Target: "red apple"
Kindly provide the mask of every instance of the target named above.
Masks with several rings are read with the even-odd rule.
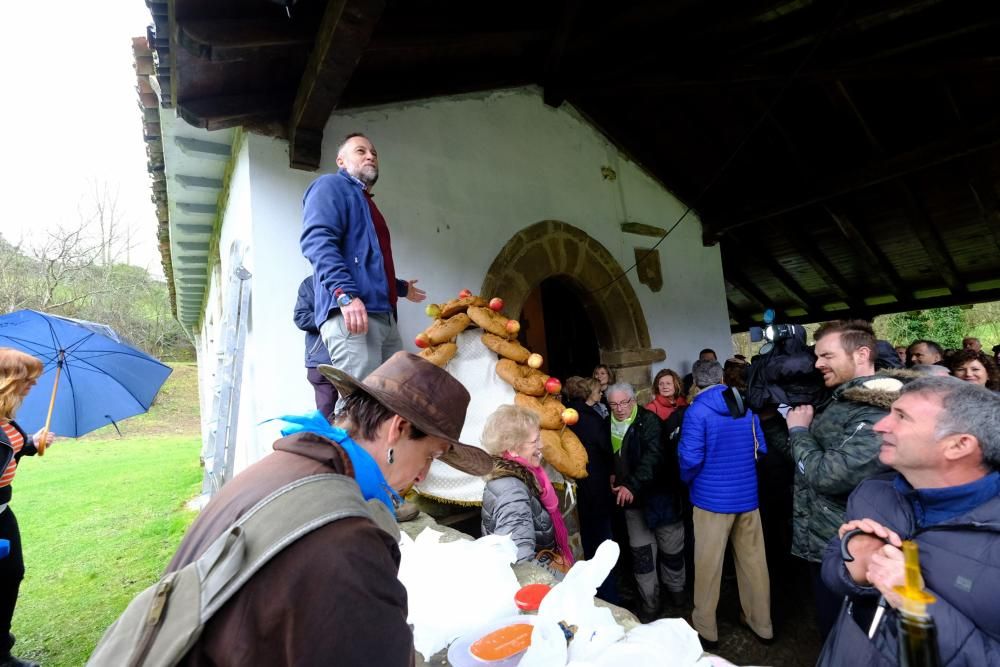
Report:
[[[544,387],[546,391],[550,394],[557,394],[561,391],[562,387],[560,380],[554,377],[550,377],[545,383]]]
[[[515,335],[519,332],[521,327],[520,323],[517,320],[511,319],[506,322],[505,327],[507,332],[511,335]]]
[[[579,415],[578,411],[572,408],[566,408],[561,414],[561,418],[563,423],[568,426],[571,426],[577,423],[579,419]]]
[[[415,338],[415,344],[418,348],[425,349],[431,346],[431,342],[429,338],[426,333],[419,333]]]
[[[473,295],[470,289],[464,289],[459,292],[458,296],[461,300],[462,299],[469,297]]]
[[[499,312],[503,309],[504,303],[502,299],[498,297],[493,297],[489,302],[489,308],[495,312]]]
[[[437,304],[431,303],[426,306],[425,312],[429,317],[434,318],[438,318],[441,313],[441,307]]]
[[[526,364],[533,369],[537,369],[541,367],[543,363],[543,358],[540,354],[532,353],[528,358]]]

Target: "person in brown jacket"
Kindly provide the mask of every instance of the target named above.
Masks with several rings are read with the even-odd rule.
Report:
[[[282,665],[310,666],[413,665],[412,633],[407,624],[407,594],[397,577],[400,560],[399,532],[393,521],[380,521],[374,512],[372,518],[345,518],[314,530],[285,548],[256,573],[207,623],[201,636],[180,664],[189,666]],[[493,461],[483,450],[458,442],[470,397],[465,388],[444,370],[412,354],[399,351],[361,382],[332,366],[319,366],[346,400],[333,427],[317,414],[297,420],[274,445],[274,452],[236,476],[215,495],[191,527],[166,571],[174,571],[197,559],[209,545],[253,505],[285,484],[308,476],[330,472],[354,477],[365,500],[382,500],[374,506],[388,516],[400,491],[424,479],[434,458],[476,476],[489,472]]]

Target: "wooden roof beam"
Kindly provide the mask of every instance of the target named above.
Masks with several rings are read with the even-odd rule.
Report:
[[[290,167],[315,171],[320,165],[323,130],[331,114],[336,107],[386,6],[386,0],[329,0],[317,33],[315,44],[305,69],[293,104],[288,133]]]
[[[864,307],[863,301],[854,295],[856,291],[842,274],[824,254],[818,252],[812,240],[806,240],[800,237],[800,231],[794,230],[784,234],[787,241],[791,243],[801,257],[807,261],[824,281],[838,289],[843,300],[856,309],[861,311]]]
[[[824,207],[824,209],[847,240],[862,256],[867,264],[871,267],[900,302],[912,298],[912,293],[898,275],[889,260],[877,246],[869,241],[867,237],[842,213],[835,212],[828,207]]]
[[[779,308],[774,304],[774,300],[766,294],[738,268],[729,263],[725,263],[723,269],[725,280],[729,282],[734,287],[760,306],[762,311],[768,308],[773,308],[776,312],[783,311],[785,308]]]
[[[750,326],[755,322],[751,314],[735,304],[731,299],[727,298],[728,311],[731,319],[737,323],[737,326],[745,327]]]
[[[997,195],[995,187],[989,183],[981,172],[970,176],[968,186],[979,211],[984,225],[988,229],[997,249],[1000,250],[1000,199]]]
[[[289,91],[274,90],[268,93],[255,94],[224,95],[192,99],[186,99],[176,105],[178,113],[186,122],[195,127],[213,130],[239,126],[255,126],[278,121],[286,116],[290,107],[291,95]],[[269,134],[282,134],[280,129],[275,132],[263,132]]]
[[[772,254],[745,236],[741,237],[733,235],[732,239],[739,248],[739,255],[754,257],[761,266],[773,275],[789,295],[799,302],[811,314],[822,312],[822,308],[799,284],[778,261],[773,258]]]
[[[546,58],[545,69],[542,79],[544,104],[557,108],[565,101],[565,91],[561,83],[561,70],[569,39],[581,7],[581,0],[565,0],[561,14]]]
[[[696,93],[699,89],[720,90],[743,87],[758,89],[778,89],[788,84],[788,74],[767,66],[720,64],[714,68],[680,73],[671,70],[668,63],[657,61],[650,64],[651,68],[621,72],[603,70],[579,72],[570,84],[575,92],[590,97],[616,97],[629,94],[683,94]],[[796,77],[793,85],[827,83],[842,80],[897,80],[901,79],[928,80],[956,74],[968,76],[978,72],[991,72],[1000,70],[1000,53],[940,60],[934,62],[906,61],[820,67],[802,72]]]
[[[917,199],[913,188],[907,183],[906,179],[900,179],[895,186],[902,200],[911,227],[931,261],[933,266],[953,294],[961,296],[966,293],[967,289],[950,254],[926,209]]]
[[[774,197],[734,214],[722,214],[702,211],[703,239],[708,246],[717,242],[726,231],[759,221],[774,218],[812,205],[819,204],[849,193],[854,192],[1000,145],[1000,117],[974,128],[958,130],[914,150],[884,159],[876,159],[852,172],[830,178],[818,183],[804,194],[798,192],[784,200]]]
[[[306,57],[314,38],[305,22],[290,22],[283,16],[276,14],[269,18],[220,19],[210,20],[189,20],[177,24],[177,43],[196,57],[216,63],[248,60],[264,60],[276,58]]]

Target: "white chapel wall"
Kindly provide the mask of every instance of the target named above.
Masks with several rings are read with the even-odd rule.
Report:
[[[243,464],[266,453],[278,431],[275,425],[256,425],[263,419],[313,408],[312,391],[305,379],[302,335],[291,319],[298,284],[311,270],[299,251],[302,194],[318,173],[335,171],[336,149],[345,133],[359,131],[369,134],[379,151],[381,176],[374,195],[391,228],[397,274],[403,278],[418,278],[431,301],[447,301],[463,288],[477,289],[497,253],[517,230],[551,218],[578,227],[604,245],[624,268],[634,263],[633,247],[648,247],[657,239],[623,234],[618,225],[625,220],[669,228],[684,211],[682,203],[625,157],[568,105],[555,109],[545,106],[537,89],[532,88],[445,98],[333,114],[325,129],[322,167],[317,174],[290,170],[286,142],[248,134],[244,150],[247,174],[230,193],[220,248],[237,235],[247,240],[253,276],[252,336],[248,344],[240,427]],[[698,218],[690,214],[659,247],[664,286],[657,294],[638,282],[633,271],[628,277],[643,307],[653,346],[667,350],[665,365],[686,373],[701,347],[714,347],[723,358],[732,351],[719,249],[702,247]],[[401,332],[407,349],[415,350],[411,339],[429,323],[422,307],[404,300],[399,307]],[[601,166],[610,166],[618,175],[613,181],[602,178]],[[256,430],[255,441],[243,438],[244,428]],[[234,209],[231,202],[238,197],[245,202]]]

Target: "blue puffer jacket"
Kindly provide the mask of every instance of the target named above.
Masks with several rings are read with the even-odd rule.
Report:
[[[733,417],[722,394],[727,388],[721,384],[703,390],[685,413],[678,450],[681,478],[689,485],[692,504],[706,511],[732,514],[752,511],[758,507],[758,493],[755,450],[765,454],[766,446],[758,417],[748,410],[740,416]]]
[[[341,170],[337,173],[320,176],[306,190],[303,202],[303,228],[299,243],[303,254],[313,266],[315,299],[314,306],[315,323],[317,330],[337,307],[334,293],[337,289],[361,299],[369,313],[392,313],[383,258],[368,203],[361,184]],[[405,297],[408,290],[408,282],[396,279],[398,297]]]
[[[901,538],[914,540],[918,545],[921,569],[926,589],[938,599],[927,608],[936,625],[940,662],[943,667],[968,667],[1000,664],[1000,604],[996,601],[1000,587],[1000,494],[964,514],[918,530],[912,506],[894,481],[895,474],[891,473],[862,482],[849,498],[845,521],[867,517],[896,532]],[[883,667],[898,665],[897,613],[889,606],[876,634],[869,640],[865,631],[843,610],[817,664],[824,667],[844,665]],[[869,611],[879,597],[877,588],[858,586],[850,577],[840,555],[840,538],[833,537],[824,555],[822,573],[824,583],[835,593],[850,596],[858,618],[867,601]]]

